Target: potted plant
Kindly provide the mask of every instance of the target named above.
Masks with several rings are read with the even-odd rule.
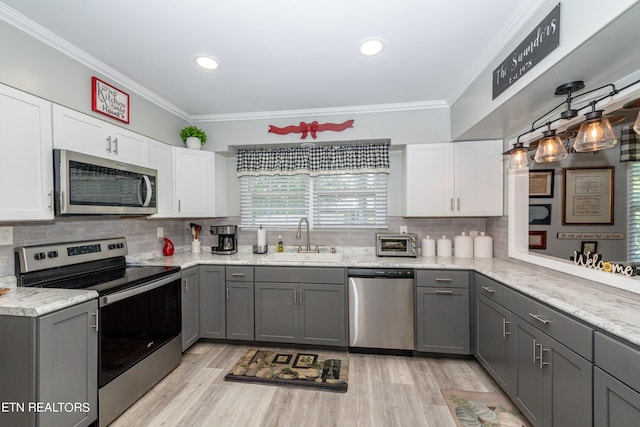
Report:
[[[195,126],[189,125],[182,129],[180,133],[181,138],[188,148],[199,149],[206,143],[207,139],[206,133],[202,130]]]

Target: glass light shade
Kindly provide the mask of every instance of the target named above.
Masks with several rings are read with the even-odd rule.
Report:
[[[528,168],[531,162],[531,158],[528,153],[528,148],[522,148],[520,149],[515,149],[510,153],[508,167],[513,170],[518,170]]]
[[[640,135],[640,112],[639,110],[638,115],[635,121],[633,128],[636,133]]]
[[[573,146],[577,152],[583,152],[598,151],[614,147],[617,144],[618,140],[614,132],[608,119],[602,117],[602,110],[598,110],[585,115],[586,121],[581,124]]]
[[[543,163],[557,161],[561,160],[567,157],[568,153],[561,140],[558,136],[555,135],[555,130],[548,130],[543,133],[543,139],[540,141],[534,157],[535,161],[539,163]]]

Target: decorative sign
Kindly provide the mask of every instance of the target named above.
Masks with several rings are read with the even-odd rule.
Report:
[[[327,131],[334,131],[339,132],[349,128],[353,127],[354,120],[348,120],[340,124],[328,123],[319,124],[316,120],[310,123],[300,122],[299,125],[293,125],[282,128],[271,125],[270,124],[268,132],[283,135],[291,133],[302,133],[301,139],[306,139],[307,135],[310,133],[313,139],[317,138],[316,132]]]
[[[520,44],[493,72],[493,100],[519,79],[523,76],[559,45],[560,21],[560,2],[540,23]]]
[[[625,234],[620,232],[557,232],[557,239],[581,239],[612,240],[620,240],[625,238]]]
[[[108,116],[128,124],[129,122],[129,95],[95,77],[92,77],[92,110]]]
[[[636,273],[634,267],[629,265],[616,264],[608,261],[603,261],[601,255],[589,252],[585,254],[580,254],[576,251],[574,251],[574,263],[579,266],[581,265],[587,268],[591,268],[597,270],[607,272],[622,274],[626,276],[632,276]]]

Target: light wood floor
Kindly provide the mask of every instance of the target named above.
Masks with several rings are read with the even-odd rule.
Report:
[[[327,354],[338,354],[349,357],[349,380],[347,393],[339,393],[253,384],[227,382],[222,379],[247,349],[268,347],[252,347],[200,341],[183,355],[182,363],[113,423],[113,427],[154,426],[385,426],[435,426],[456,427],[440,392],[441,388],[474,391],[499,391],[498,387],[475,360],[351,354],[318,351]]]

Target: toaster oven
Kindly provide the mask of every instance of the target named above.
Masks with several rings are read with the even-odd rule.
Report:
[[[417,257],[417,234],[411,233],[376,233],[376,255],[381,257],[384,256],[409,257]]]

